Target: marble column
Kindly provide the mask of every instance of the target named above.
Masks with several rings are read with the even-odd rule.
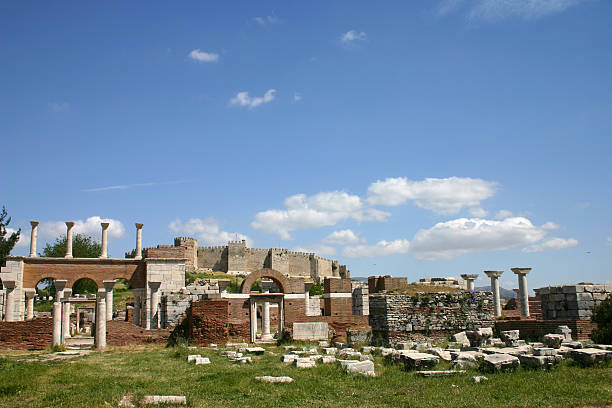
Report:
[[[138,289],[134,289],[133,294],[134,292],[134,299],[133,320],[133,324],[137,326],[141,325],[140,324],[141,302],[141,297],[140,290]]]
[[[519,292],[521,304],[521,315],[525,317],[530,317],[529,308],[528,289],[526,275],[530,272],[532,268],[510,268],[518,277],[519,287]]]
[[[96,323],[95,344],[97,349],[102,349],[106,347],[106,307],[105,296],[99,295],[97,300],[96,317]]]
[[[59,346],[61,343],[61,329],[62,325],[61,308],[61,303],[57,301],[53,303],[52,315],[53,319],[52,343],[52,346]]]
[[[66,222],[67,230],[66,251],[65,258],[73,258],[72,250],[73,246],[73,228],[75,224],[74,222]]]
[[[270,303],[264,300],[262,310],[262,333],[261,340],[268,341],[273,340],[273,337],[270,332]]]
[[[75,306],[76,324],[76,329],[75,333],[78,334],[80,333],[80,326],[81,312],[80,308]]]
[[[465,281],[466,279],[466,289],[468,292],[472,292],[475,290],[475,286],[474,281],[478,278],[479,274],[462,274],[461,276]]]
[[[37,243],[37,230],[39,223],[38,221],[30,221],[31,227],[32,227],[31,231],[30,252],[29,257],[36,257]]]
[[[28,288],[29,289],[25,289],[26,305],[26,320],[32,320],[34,316],[34,299],[36,294],[36,290]]]
[[[257,333],[257,306],[256,302],[251,299],[250,310],[251,333],[251,342],[255,342],[256,341]]]
[[[100,258],[107,258],[108,256],[108,228],[110,224],[107,222],[103,222],[101,223],[102,231],[101,252]]]
[[[150,292],[149,299],[149,303],[150,315],[148,323],[148,329],[159,329],[159,300],[160,302],[159,289],[162,282],[148,282]]]
[[[62,343],[67,338],[71,337],[70,329],[71,319],[70,320],[71,314],[71,303],[67,301],[62,301]],[[65,288],[63,291],[63,299],[68,299],[72,292],[72,288]]]
[[[16,282],[14,281],[3,280],[2,282],[5,289],[5,321],[10,322],[15,321],[15,310],[16,304],[15,300]]]
[[[115,284],[115,280],[104,280],[103,283],[105,290],[106,315],[106,320],[112,320],[113,316],[113,289]]]
[[[496,318],[497,317],[501,316],[501,298],[500,293],[499,278],[503,273],[505,271],[485,271],[485,274],[490,277],[491,281],[491,290],[493,294],[494,308]]]
[[[143,224],[141,223],[136,223],[135,225],[137,229],[136,242],[135,260],[136,259],[142,259],[142,232]]]

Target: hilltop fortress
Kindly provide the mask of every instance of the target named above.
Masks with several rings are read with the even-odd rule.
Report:
[[[301,252],[295,252],[282,248],[261,249],[257,248],[247,248],[245,240],[228,242],[227,246],[213,246],[199,247],[197,239],[189,237],[176,237],[173,245],[161,245],[151,248],[143,248],[142,257],[151,259],[164,258],[184,259],[186,272],[191,272],[199,270],[210,271],[220,271],[236,275],[240,274],[247,275],[260,269],[267,268],[273,269],[289,277],[311,278],[320,281],[327,277],[336,277],[349,278],[350,274],[345,265],[339,265],[338,261],[324,258],[311,253]],[[134,258],[135,252],[126,253],[126,258]]]

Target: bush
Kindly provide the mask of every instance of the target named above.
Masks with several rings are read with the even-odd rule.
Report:
[[[319,283],[315,282],[310,288],[309,290],[309,294],[310,296],[323,295],[324,291],[323,286]]]
[[[591,336],[594,342],[602,344],[612,344],[612,296],[608,296],[608,298],[595,307],[593,311],[592,321],[598,324],[598,329],[593,332]]]

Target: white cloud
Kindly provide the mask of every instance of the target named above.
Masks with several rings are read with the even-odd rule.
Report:
[[[343,245],[355,244],[360,242],[363,240],[349,228],[344,230],[334,231],[322,240],[323,242],[328,244]]]
[[[195,236],[200,242],[211,245],[222,245],[227,244],[228,241],[241,240],[246,240],[248,245],[252,247],[252,242],[250,238],[244,234],[227,232],[220,229],[218,221],[213,217],[208,217],[205,219],[193,218],[183,223],[179,218],[171,222],[168,227],[172,233]]]
[[[276,91],[275,89],[270,89],[261,97],[250,97],[248,93],[244,91],[236,93],[238,94],[230,100],[230,104],[233,105],[245,106],[251,109],[256,107],[262,104],[268,103],[274,100]]]
[[[501,210],[497,212],[495,216],[495,219],[501,220],[512,217],[513,216],[513,212],[509,210]]]
[[[608,237],[606,241],[606,245],[611,246],[612,246],[612,237]]]
[[[411,181],[404,177],[388,178],[383,181],[377,181],[371,184],[368,189],[368,203],[375,205],[397,206],[405,203],[410,200],[414,201],[419,207],[433,211],[439,214],[455,214],[467,207],[476,207],[480,205],[480,201],[488,198],[494,195],[497,187],[497,183],[479,179],[455,177],[445,178],[428,178],[422,181]]]
[[[254,220],[251,224],[253,228],[278,235],[285,240],[291,239],[291,231],[302,229],[317,228],[334,225],[340,221],[348,219],[353,219],[359,221],[385,221],[390,214],[376,209],[364,208],[361,197],[338,191],[322,192],[309,197],[304,194],[299,194],[288,197],[284,202],[286,209],[273,209],[257,213]]]
[[[365,32],[359,32],[355,30],[351,30],[347,32],[343,34],[342,34],[340,39],[341,41],[344,45],[350,45],[356,42],[357,41],[362,41],[366,40],[367,36]]]
[[[549,221],[542,225],[541,228],[547,230],[555,230],[560,228],[561,227],[557,224],[551,221]]]
[[[22,229],[20,234],[19,239],[15,245],[15,248],[18,248],[29,247],[30,241],[30,234],[28,233]],[[10,237],[12,234],[18,232],[15,229],[7,227],[6,229],[7,235],[6,233],[6,238]]]
[[[201,62],[217,62],[219,59],[219,55],[215,53],[210,53],[202,51],[199,49],[194,49],[189,53],[189,57],[194,60]]]
[[[483,218],[487,216],[489,212],[480,207],[472,207],[474,208],[470,208],[469,212],[472,217],[481,218]]]
[[[547,240],[539,244],[532,245],[523,249],[522,252],[530,253],[533,252],[539,252],[547,250],[557,250],[575,246],[578,245],[578,241],[572,238],[566,239],[555,237]]]
[[[268,16],[262,17],[258,16],[253,18],[254,21],[260,25],[264,26],[270,24],[276,24],[280,23],[280,19],[278,17],[269,15]]]
[[[470,19],[476,19],[490,21],[495,21],[507,18],[516,17],[528,20],[534,20],[548,15],[562,12],[573,6],[585,2],[585,0],[443,0],[438,7],[439,14],[444,15],[455,12],[465,12]]]
[[[108,218],[102,218],[98,216],[91,216],[84,221],[82,220],[76,220],[73,230],[73,233],[77,233],[87,235],[95,239],[100,240],[101,238],[101,222],[109,222],[108,234],[109,238],[119,238],[125,236],[125,229],[123,225],[120,221]],[[39,226],[39,235],[44,238],[54,239],[60,236],[66,236],[67,228],[65,222],[61,221],[48,221],[46,222],[41,222]]]
[[[336,253],[336,248],[332,247],[333,246],[318,244],[307,246],[299,246],[292,249],[292,251],[297,252],[313,253],[317,255],[324,256],[334,256]]]
[[[546,232],[532,224],[530,220],[522,217],[512,217],[501,221],[491,220],[462,218],[436,224],[432,228],[419,230],[415,235],[411,243],[410,252],[414,254],[415,258],[424,260],[449,259],[467,253],[496,251],[509,249],[521,245],[532,244],[544,238]]]
[[[374,245],[360,245],[345,247],[342,254],[347,257],[357,258],[362,257],[369,257],[386,256],[398,254],[404,254],[410,252],[410,242],[407,240],[400,239],[392,241],[386,241],[384,240],[380,241]]]

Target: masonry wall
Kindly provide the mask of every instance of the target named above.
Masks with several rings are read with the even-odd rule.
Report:
[[[246,258],[247,256],[247,262],[246,271],[250,273],[265,268],[269,268],[270,266],[269,249],[247,249]]]
[[[586,319],[591,318],[593,308],[598,305],[604,300],[612,294],[612,285],[606,284],[599,284],[597,285],[587,284],[577,285],[568,285],[547,287],[536,289],[541,299],[543,319],[547,320]]]
[[[289,275],[289,269],[288,250],[276,248],[272,248],[270,251],[270,260],[271,268],[279,272],[284,275]]]
[[[4,306],[5,302],[4,301],[5,291],[6,290],[2,289],[0,291],[0,321],[4,321]]]
[[[310,276],[310,254],[303,253],[289,252],[288,255],[288,273],[292,276]]]
[[[228,270],[228,250],[227,246],[216,246],[212,247],[199,247],[197,253],[198,264],[198,268],[208,269],[214,271],[224,271],[224,272]]]
[[[546,334],[553,333],[558,326],[565,325],[569,327],[572,331],[572,337],[576,340],[590,340],[590,336],[593,331],[597,329],[597,324],[588,319],[554,320],[533,320],[510,319],[506,320],[497,320],[495,323],[495,328],[501,331],[510,330],[519,330],[521,339],[530,340],[539,340]]]
[[[0,322],[0,349],[41,350],[51,346],[52,338],[52,318],[37,318],[30,321]]]
[[[494,323],[493,296],[491,292],[477,292],[473,294],[466,292],[456,293],[419,293],[415,295],[393,294],[369,294],[369,320],[374,336],[379,336],[390,343],[424,336],[446,336],[456,332],[471,328],[482,327],[492,327]]]
[[[369,294],[377,293],[386,291],[395,290],[407,285],[407,278],[403,277],[393,277],[389,275],[384,276],[370,276],[368,279],[368,284]]]
[[[228,260],[227,273],[243,273],[247,270],[246,249],[246,243],[243,239],[242,241],[230,242],[228,244]]]
[[[198,257],[197,259],[198,246],[198,242],[196,239],[188,237],[176,237],[175,240],[175,247],[179,247],[183,248],[185,259],[185,267],[187,272],[194,272],[197,267]]]

